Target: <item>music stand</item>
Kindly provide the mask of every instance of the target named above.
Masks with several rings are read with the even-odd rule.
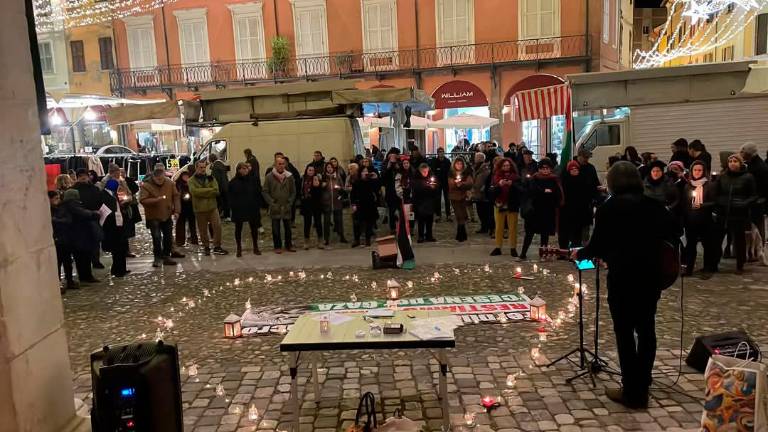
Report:
[[[551,362],[545,367],[550,367],[562,361],[567,361],[573,364],[583,371],[573,377],[566,379],[567,384],[571,382],[575,379],[589,373],[594,387],[595,383],[594,378],[587,366],[587,361],[586,354],[588,353],[592,355],[592,357],[596,357],[593,353],[584,347],[584,330],[583,307],[583,293],[581,287],[577,292],[579,315],[579,345],[574,349]],[[579,287],[582,286],[582,275],[583,271],[577,265]],[[578,363],[570,357],[578,352],[579,355],[579,359]]]

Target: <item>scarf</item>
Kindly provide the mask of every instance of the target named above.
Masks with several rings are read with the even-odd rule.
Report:
[[[493,184],[499,188],[499,192],[496,198],[495,202],[503,207],[508,203],[509,195],[512,184],[506,185],[500,185],[500,180],[511,180],[513,184],[517,179],[517,175],[511,170],[507,172],[501,171],[494,174]]]
[[[305,175],[303,180],[302,191],[303,195],[301,196],[308,199],[311,195],[311,191],[314,177]]]
[[[274,177],[280,182],[282,183],[284,180],[286,176],[286,171],[285,171],[282,173],[278,173],[276,169],[273,169],[271,172]]]
[[[117,200],[116,205],[115,216],[115,220],[116,226],[121,227],[123,226],[123,217],[119,200],[113,191],[109,190],[106,191]]]
[[[703,177],[697,180],[691,180],[690,183],[694,188],[692,195],[692,204],[694,208],[699,207],[703,204],[704,192],[704,187],[705,183],[709,180],[705,177]]]

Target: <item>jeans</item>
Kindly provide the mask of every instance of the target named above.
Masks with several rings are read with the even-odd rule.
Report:
[[[307,214],[303,215],[304,225],[304,238],[308,240],[310,237],[311,229],[314,220],[314,226],[317,236],[319,242],[323,235],[323,223],[321,219],[322,212],[318,209],[319,210],[313,210]]]
[[[175,241],[178,246],[183,246],[186,242],[186,225],[189,225],[190,237],[191,244],[197,244],[198,242],[196,223],[194,212],[186,212],[182,211],[177,219],[175,231],[176,235]]]
[[[438,186],[438,192],[437,197],[435,200],[435,212],[438,218],[442,217],[441,206],[441,198],[444,202],[446,216],[449,217],[451,216],[451,209],[449,197],[449,190],[447,184],[442,186],[442,184]]]
[[[703,247],[703,252],[704,270],[708,272],[717,272],[720,255],[719,246],[717,242],[720,237],[715,231],[714,223],[705,225],[699,224],[690,224],[684,228],[686,241],[683,257],[683,262],[687,267],[687,271],[689,274],[694,271],[697,254],[697,246],[700,241]]]
[[[525,233],[523,247],[522,246],[521,256],[526,256],[535,234],[535,233],[530,231],[526,231]],[[549,245],[549,234],[540,234],[540,246],[545,247]],[[512,235],[510,232],[510,237]],[[498,226],[497,229],[498,232]]]
[[[326,244],[330,241],[330,237],[331,217],[333,220],[333,224],[334,232],[338,234],[340,240],[344,240],[343,212],[342,209],[336,209],[332,211],[325,211],[323,214],[323,237]]]
[[[652,372],[656,351],[655,319],[658,297],[651,294],[646,298],[635,298],[629,299],[611,295],[612,282],[609,274],[608,285],[608,303],[613,322],[622,377],[622,383],[626,397],[630,398],[647,396],[648,389],[652,382]],[[626,290],[631,287],[616,287],[615,289]],[[640,290],[646,287],[636,287]]]
[[[146,223],[151,233],[153,246],[153,255],[156,260],[170,255],[172,251],[173,239],[172,233],[173,223],[172,219],[170,218],[164,221],[154,220],[147,220]]]
[[[273,244],[275,249],[281,249],[283,246],[283,242],[281,236],[281,223],[283,227],[285,232],[285,240],[284,244],[286,249],[291,249],[293,245],[292,244],[291,219],[272,219],[272,228]]]
[[[747,260],[746,243],[746,231],[749,226],[749,221],[738,221],[736,222],[729,222],[727,228],[728,234],[732,240],[733,249],[732,254],[736,258],[737,270],[742,270]]]

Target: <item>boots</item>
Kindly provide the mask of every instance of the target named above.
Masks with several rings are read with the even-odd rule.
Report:
[[[241,256],[242,258],[242,247],[240,243],[239,242],[236,246],[236,257],[240,258]]]
[[[258,244],[258,231],[255,233],[251,232],[253,247],[253,253],[256,255],[261,255]]]
[[[458,242],[462,242],[467,241],[468,237],[466,229],[466,225],[462,224],[457,226],[457,240]]]

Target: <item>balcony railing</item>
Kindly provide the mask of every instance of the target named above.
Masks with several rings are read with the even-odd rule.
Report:
[[[330,77],[347,77],[421,71],[440,68],[456,68],[477,65],[492,65],[582,59],[589,56],[586,35],[453,46],[425,48],[378,52],[343,52],[320,56],[290,58],[285,64],[277,64],[270,59],[239,62],[231,62],[162,66],[144,69],[120,69],[112,71],[110,78],[113,93],[120,94],[126,91],[139,91],[164,88],[192,88],[205,86],[254,83]]]

